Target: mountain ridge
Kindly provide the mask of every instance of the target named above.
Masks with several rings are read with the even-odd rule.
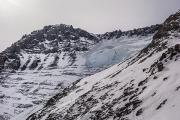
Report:
[[[27,60],[23,67],[21,64],[21,57],[23,57],[20,52],[30,53],[28,54],[36,53],[34,54],[39,53],[47,54],[52,53],[71,52],[71,54],[74,54],[74,51],[86,51],[88,50],[88,46],[97,43],[103,39],[113,39],[114,36],[117,39],[123,36],[132,36],[134,35],[145,36],[149,34],[153,34],[160,26],[161,25],[154,25],[150,27],[146,27],[132,30],[123,32],[121,30],[117,31],[109,32],[102,34],[97,35],[86,32],[86,31],[79,28],[74,28],[70,25],[61,24],[59,25],[52,25],[46,26],[41,30],[37,30],[32,32],[28,35],[24,35],[19,41],[13,44],[12,45],[12,46],[7,48],[7,49],[0,53],[0,70],[2,71],[6,69],[10,69],[15,70],[22,69],[22,70],[26,69],[26,67],[29,61]],[[39,60],[35,60],[35,64],[38,64]],[[84,41],[83,39],[88,39]],[[5,63],[7,61],[11,61],[9,62]],[[73,56],[72,59],[74,59]],[[32,69],[34,69],[33,66]]]
[[[39,120],[43,119],[48,120],[80,120],[78,119],[85,120],[112,120],[110,119],[119,120],[132,120],[136,119],[147,120],[170,120],[168,119],[179,120],[179,109],[180,105],[178,101],[179,101],[180,97],[178,93],[179,89],[179,81],[180,75],[179,71],[180,59],[180,12],[177,12],[169,17],[163,24],[159,30],[154,36],[152,42],[148,46],[141,50],[138,54],[122,63],[113,66],[101,72],[81,80],[72,87],[64,91],[64,93],[58,94],[52,98],[47,102],[45,106],[30,113],[32,115],[24,117],[24,119],[31,120]]]

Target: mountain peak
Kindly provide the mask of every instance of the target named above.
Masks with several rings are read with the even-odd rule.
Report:
[[[43,30],[44,29],[46,31],[53,29],[62,30],[62,31],[65,30],[74,30],[74,29],[72,25],[60,24],[55,24],[57,25],[52,25],[44,26]]]
[[[161,38],[170,36],[173,31],[179,31],[180,29],[180,11],[168,17],[160,28],[158,32],[155,34],[154,39],[157,39],[155,40],[160,39],[161,39]]]

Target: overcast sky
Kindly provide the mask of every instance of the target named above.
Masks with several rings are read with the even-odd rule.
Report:
[[[0,0],[0,51],[11,45],[14,42],[20,39],[23,34],[27,34],[34,30],[39,29],[46,25],[55,24],[60,24],[62,23],[72,25],[75,27],[79,27],[93,33],[102,33],[113,30],[118,29],[127,30],[131,29],[150,25],[154,24],[161,23],[171,14],[177,11],[180,7],[180,0]]]

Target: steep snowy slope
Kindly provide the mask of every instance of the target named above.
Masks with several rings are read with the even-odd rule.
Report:
[[[96,74],[89,77],[85,78],[65,89],[60,93],[49,99],[45,106],[41,106],[23,114],[16,118],[18,119],[37,120],[113,120],[111,119],[118,120],[179,120],[180,116],[179,112],[180,110],[180,102],[179,104],[180,96],[179,92],[180,88],[180,69],[179,71],[180,63],[180,11],[175,14],[170,16],[163,24],[153,38],[153,41],[138,54],[134,57],[120,64],[115,65],[108,69]]]
[[[123,60],[127,57],[139,50],[145,46],[151,41],[154,34],[160,26],[160,25],[151,26],[151,27],[142,28],[124,32],[120,31],[109,32],[105,34],[101,35],[97,35],[91,34],[85,31],[78,28],[74,28],[71,26],[65,25],[60,25],[47,26],[40,30],[35,31],[28,35],[23,36],[22,39],[8,48],[0,54],[0,84],[0,120],[7,120],[23,112],[28,109],[28,110],[41,103],[46,103],[47,100],[56,94],[63,91],[64,88],[68,86],[73,82],[80,79],[98,72],[118,62]]]

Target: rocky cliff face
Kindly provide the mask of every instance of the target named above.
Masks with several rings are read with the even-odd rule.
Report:
[[[87,31],[67,25],[62,24],[60,25],[55,25],[47,26],[40,30],[35,31],[28,35],[24,35],[20,40],[5,50],[0,54],[0,84],[0,119],[7,120],[14,117],[27,110],[33,109],[40,104],[46,104],[47,100],[54,96],[56,97],[51,99],[46,106],[53,105],[57,98],[63,97],[65,92],[65,94],[69,92],[70,88],[66,88],[68,85],[72,86],[72,83],[86,77],[103,70],[119,62],[124,60],[128,57],[134,54],[145,46],[152,41],[153,36],[161,25],[157,25],[123,32],[119,30],[113,32],[109,32],[100,35],[88,33]],[[59,96],[55,96],[58,92]]]
[[[90,44],[95,44],[93,43],[98,42],[98,38],[96,36],[89,33],[85,31],[80,29],[76,29],[71,26],[69,26],[61,24],[62,25],[46,26],[41,30],[39,30],[35,31],[28,35],[24,35],[21,39],[21,40],[15,43],[4,51],[1,56],[2,61],[1,62],[1,69],[17,70],[36,69],[36,68],[40,70],[40,69],[44,68],[43,63],[45,63],[48,58],[48,56],[54,54],[58,54],[51,57],[55,58],[53,62],[53,59],[49,65],[50,66],[55,66],[56,62],[60,59],[59,56],[61,54],[68,54],[70,62],[72,63],[76,56],[75,51],[79,52],[82,51],[87,51]],[[44,59],[40,58],[44,56]]]
[[[179,96],[180,83],[179,79],[180,77],[180,73],[179,69],[180,65],[180,11],[175,14],[170,16],[162,25],[158,31],[154,36],[152,42],[148,46],[141,50],[138,54],[122,63],[113,66],[108,69],[96,74],[78,81],[65,89],[60,93],[49,99],[45,105],[31,111],[27,114],[20,115],[21,119],[34,120],[102,120],[135,120],[139,119],[144,120],[168,120],[172,119],[175,120],[179,120],[179,111],[180,103],[179,105],[180,94]]]

